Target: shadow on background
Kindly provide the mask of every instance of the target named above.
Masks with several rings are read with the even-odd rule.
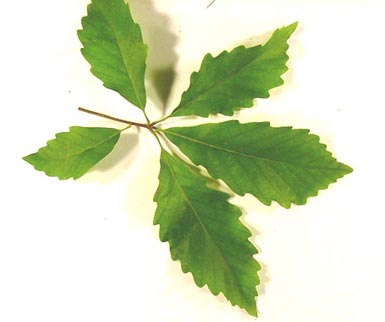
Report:
[[[155,4],[157,0],[128,0],[133,18],[140,26],[144,41],[148,46],[148,51],[146,73],[146,86],[147,96],[163,116],[168,101],[175,77],[175,65],[177,61],[177,56],[175,50],[177,39],[176,35],[171,30],[171,21],[167,14],[161,12],[157,9]],[[83,182],[99,182],[106,183],[114,180],[121,175],[123,169],[129,167],[133,160],[137,159],[139,150],[139,132],[123,132],[121,137],[111,153],[97,164],[90,172],[91,174],[80,180]],[[149,106],[149,110],[153,109],[153,106]],[[104,176],[107,171],[109,176]]]
[[[136,157],[138,151],[139,145],[139,137],[138,133],[127,132],[123,132],[120,137],[118,142],[110,154],[109,154],[104,158],[89,171],[90,175],[86,175],[78,181],[85,182],[90,182],[107,183],[112,182],[121,176],[123,170],[129,167],[132,162]]]
[[[161,110],[162,115],[164,114],[175,77],[175,65],[177,61],[177,55],[175,49],[177,42],[176,34],[172,30],[171,21],[167,14],[159,11],[155,4],[156,0],[130,0],[130,5],[133,17],[136,22],[140,24],[142,31],[144,41],[148,46],[148,52],[146,72],[146,87],[148,96]]]

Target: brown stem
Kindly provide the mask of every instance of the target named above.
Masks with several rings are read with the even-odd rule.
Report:
[[[135,122],[122,119],[118,118],[108,115],[94,111],[90,110],[80,107],[78,107],[78,110],[83,112],[101,117],[115,121],[131,125],[145,128],[149,129],[151,132],[154,128],[154,126],[150,124],[140,123]]]
[[[216,0],[212,0],[206,8],[208,9],[211,5],[213,5]]]

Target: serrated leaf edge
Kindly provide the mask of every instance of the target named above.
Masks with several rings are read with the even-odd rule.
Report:
[[[181,101],[183,100],[183,96],[188,92],[192,83],[195,82],[201,70],[208,59],[212,60],[220,57],[224,55],[228,55],[233,53],[241,49],[254,48],[260,47],[263,48],[269,45],[275,35],[281,31],[281,30],[286,29],[290,35],[295,31],[298,25],[298,21],[290,25],[277,29],[273,32],[269,40],[265,44],[248,47],[241,45],[234,48],[230,51],[226,50],[215,56],[209,53],[206,54],[203,59],[199,71],[193,71],[190,77],[190,86],[183,92],[181,97]],[[284,81],[282,76],[287,72],[288,68],[287,63],[290,57],[288,56],[287,51],[289,47],[288,45],[289,37],[286,42],[287,48],[283,56],[286,60],[285,65],[285,69],[277,81],[277,85],[275,87],[271,88],[263,95],[259,98],[265,99],[270,97],[270,91],[275,88],[283,85]],[[238,107],[230,109],[230,111],[226,111],[212,114],[213,115],[221,114],[227,116],[233,116],[235,112],[243,109],[253,107],[255,98],[251,98],[244,106]],[[207,95],[207,91],[186,103],[182,105],[179,104],[173,111],[170,115],[174,117],[182,116],[186,116],[185,114],[179,115],[178,111],[185,108],[197,100],[203,95]],[[253,63],[255,59],[254,59],[244,64],[244,66],[232,74],[230,78],[234,77],[242,72],[246,68]],[[204,117],[208,117],[211,113],[201,113],[200,116]],[[227,78],[219,81],[219,83],[223,83],[229,80]],[[216,87],[218,83],[214,84]]]
[[[309,195],[305,198],[303,202],[299,202],[281,203],[278,201],[273,199],[268,201],[262,199],[252,194],[256,198],[261,202],[267,206],[271,205],[273,201],[285,208],[288,209],[293,205],[305,205],[310,198],[315,197],[322,191],[327,189],[330,185],[335,183],[344,176],[352,172],[353,170],[351,167],[345,164],[338,161],[328,149],[327,151],[327,144],[321,143],[320,138],[318,135],[310,133],[310,130],[304,129],[295,129],[291,126],[280,127],[283,128],[300,131],[306,131],[308,135],[315,139],[318,144],[328,153],[332,160],[345,167],[346,173],[340,177],[335,179],[315,190],[309,191]],[[166,129],[162,129],[162,132],[166,133],[183,138],[196,143],[208,146],[215,149],[219,149],[219,148],[215,146],[175,133]],[[191,159],[191,162],[197,166],[202,166],[209,173],[211,177],[217,180],[221,179],[220,177],[212,175],[204,165],[200,163],[194,163]],[[244,154],[244,156],[266,160],[275,162],[279,162],[281,161],[271,159],[261,158]],[[245,192],[243,193],[233,193],[237,195],[242,196],[250,193]],[[270,122],[258,122],[258,123],[267,124],[265,125],[270,126]],[[240,124],[238,120],[227,121],[230,122],[237,122]],[[231,153],[241,154],[233,151]],[[213,123],[203,123],[206,124],[215,124]],[[227,150],[225,149],[220,149],[221,150]],[[230,190],[232,189],[228,187]],[[182,151],[178,148],[182,152]]]
[[[91,67],[90,70],[93,75],[98,79],[102,81],[103,86],[108,89],[112,90],[118,93],[122,96],[129,102],[143,110],[145,109],[146,103],[146,89],[144,85],[145,94],[144,99],[144,103],[138,94],[138,90],[136,85],[133,81],[133,78],[129,68],[128,67],[125,57],[122,52],[121,47],[118,41],[116,41],[116,44],[119,49],[119,53],[122,61],[125,67],[125,70],[131,82],[131,87],[133,88],[138,105],[132,102],[124,95],[123,95],[118,91],[107,86],[106,87],[106,82],[102,80],[99,76],[95,74],[94,67],[89,63]],[[141,40],[147,55],[148,53],[148,46],[143,42],[143,38],[142,34],[141,27],[137,22],[135,22],[132,16],[130,7],[128,3],[124,2],[125,5],[128,11],[134,26],[138,28],[140,35]],[[82,17],[81,22],[82,28],[77,31],[80,40],[80,35],[84,29],[84,21],[88,18],[88,14],[87,16]],[[109,19],[109,24],[113,32],[115,39],[117,40],[115,28],[113,28],[113,25]],[[88,8],[94,5],[98,7],[98,3],[92,1],[87,7],[87,11],[88,13]],[[84,50],[84,45],[80,50],[85,58],[86,57],[83,52]],[[143,68],[146,70],[147,65],[145,61]],[[86,59],[87,63],[88,61],[87,57]]]
[[[232,306],[237,306],[242,309],[246,310],[250,315],[257,317],[258,314],[256,306],[256,297],[258,296],[258,292],[256,286],[260,284],[260,280],[257,274],[257,282],[255,286],[255,291],[254,304],[255,310],[251,311],[250,308],[245,308],[234,302],[230,299],[221,291],[216,292],[206,283],[198,283],[194,275],[188,268],[184,266],[180,259],[172,254],[170,244],[169,246],[171,257],[174,261],[179,261],[180,266],[183,273],[191,275],[196,285],[200,288],[202,288],[206,286],[213,295],[217,296],[221,294],[230,302]],[[176,177],[171,165],[168,159],[168,153],[167,155],[167,161],[170,171],[173,175],[174,180],[176,180],[191,209],[192,209],[197,218],[200,223],[201,221],[189,199],[186,195],[183,188]],[[232,206],[237,208],[239,215],[237,219],[247,230],[249,236],[247,240],[249,242],[253,245],[255,253],[254,251],[253,255],[258,254],[258,251],[254,244],[251,242],[250,237],[252,237],[252,233],[244,223],[240,219],[242,215],[242,211],[237,207],[229,202],[230,196],[226,201]],[[165,243],[171,240],[163,238],[163,239],[159,236],[160,241]],[[258,272],[261,268],[260,263],[253,258],[258,267]],[[160,223],[156,221],[156,218],[154,218],[154,225],[160,226]],[[153,201],[157,203],[156,199],[157,197],[157,193],[155,193]],[[209,233],[207,232],[210,238],[217,248],[215,243],[212,239]],[[202,224],[202,225],[206,232],[206,227]],[[221,253],[220,249],[218,248],[219,252]],[[223,260],[227,263],[227,260]],[[190,166],[192,165],[185,163]],[[212,188],[207,187],[211,190]]]
[[[47,171],[40,167],[32,163],[27,159],[32,156],[38,154],[43,150],[49,147],[49,145],[56,141],[59,135],[64,134],[70,133],[70,131],[74,128],[81,127],[79,126],[72,126],[70,127],[69,128],[69,132],[60,132],[55,134],[55,138],[51,139],[46,142],[46,146],[42,147],[36,152],[23,157],[22,158],[23,160],[27,162],[34,167],[35,170],[43,172],[48,176],[51,177],[56,177],[60,180],[66,180],[72,178],[75,180],[80,178],[80,177],[84,175],[85,174],[78,176],[58,176],[50,171]],[[119,130],[115,129],[120,132],[115,133],[117,134],[112,135],[104,140],[99,143],[102,144],[115,136],[120,136],[122,130]],[[96,147],[98,145],[95,145],[79,153],[82,154]],[[59,160],[62,158],[57,158],[55,159],[50,159],[53,160]],[[65,157],[70,157],[75,155],[77,154],[73,154],[71,155]],[[98,162],[98,163],[104,159],[108,154],[103,158]],[[87,172],[93,168],[92,166]]]

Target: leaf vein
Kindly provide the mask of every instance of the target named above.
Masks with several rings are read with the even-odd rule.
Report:
[[[236,277],[232,271],[232,270],[227,260],[222,253],[221,249],[214,240],[195,208],[190,199],[186,193],[177,177],[167,156],[166,159],[171,173],[174,179],[177,183],[179,187],[184,198],[188,204],[194,215],[206,234],[206,235],[210,240],[212,244],[217,249],[218,253],[222,259],[226,266],[226,270],[233,276],[233,279],[238,286],[239,291],[242,292],[243,289],[239,283],[238,279]]]
[[[76,152],[71,153],[73,154],[69,154],[56,158],[49,158],[49,160],[53,160],[55,161],[73,157],[75,156],[79,156],[91,150],[96,148],[104,143],[108,141],[116,136],[120,135],[121,131],[120,131],[116,133],[115,133],[107,138],[99,142],[94,145],[89,147],[86,149],[82,151]]]
[[[118,34],[109,16],[106,17],[107,21],[107,22],[111,29],[113,33],[114,39],[115,37],[117,47],[119,51],[119,54],[123,63],[125,67],[125,69],[130,80],[132,89],[133,89],[135,96],[140,106],[140,108],[144,109],[144,104],[140,98],[138,94],[138,90],[133,79],[128,63],[125,58],[120,44],[119,38],[117,34]],[[99,9],[104,13],[104,9],[100,6],[99,5],[98,2],[95,2],[95,5],[99,6]],[[134,25],[137,26],[137,24]]]

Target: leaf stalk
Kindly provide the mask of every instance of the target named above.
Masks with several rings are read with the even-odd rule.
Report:
[[[127,124],[133,126],[135,126],[145,128],[152,132],[155,128],[154,124],[150,123],[141,123],[127,120],[119,118],[105,114],[91,110],[82,107],[78,107],[78,109],[79,111],[94,115],[111,120]]]

